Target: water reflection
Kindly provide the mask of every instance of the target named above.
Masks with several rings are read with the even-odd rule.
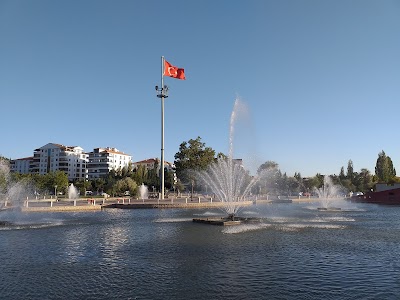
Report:
[[[328,213],[319,211],[311,204],[276,204],[249,207],[242,214],[263,217],[263,223],[228,227],[191,223],[191,218],[201,215],[213,215],[220,212],[208,209],[200,210],[110,210],[96,213],[68,214],[42,214],[48,222],[57,222],[57,226],[0,231],[0,260],[2,264],[0,279],[3,284],[0,295],[5,299],[59,299],[67,297],[71,299],[235,299],[367,299],[395,299],[400,293],[400,208],[369,205],[361,205],[355,210]]]

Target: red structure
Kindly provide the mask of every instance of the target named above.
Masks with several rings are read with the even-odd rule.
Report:
[[[384,191],[371,192],[367,193],[364,195],[352,197],[349,199],[353,202],[373,203],[377,204],[394,205],[400,205],[400,188],[393,188],[395,189],[383,190]]]

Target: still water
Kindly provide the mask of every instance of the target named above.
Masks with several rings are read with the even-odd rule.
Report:
[[[266,218],[259,224],[224,227],[193,223],[192,217],[223,215],[219,210],[206,209],[198,210],[171,209],[125,210],[110,209],[101,212],[83,213],[37,213],[21,214],[0,212],[0,220],[14,221],[15,225],[2,227],[0,231],[0,299],[279,299],[400,299],[400,207],[392,207],[362,204],[349,205],[338,212],[323,212],[317,210],[318,204],[303,203],[299,204],[281,204],[255,205],[242,211],[241,215]]]

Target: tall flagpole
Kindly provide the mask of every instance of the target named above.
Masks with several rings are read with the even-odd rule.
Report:
[[[175,67],[170,65],[165,60],[164,56],[161,56],[161,87],[155,86],[156,91],[158,92],[157,97],[161,98],[161,149],[160,184],[160,199],[164,199],[164,141],[164,98],[168,98],[168,86],[164,85],[164,80],[165,64],[168,64],[168,76],[172,77],[185,80],[184,69]],[[173,72],[171,74],[171,68]]]
[[[161,90],[162,88],[161,97],[161,171],[160,178],[161,200],[165,199],[164,198],[164,105],[165,91],[166,87],[164,87],[164,79],[163,81],[164,73],[164,56],[162,56],[161,59]]]
[[[161,98],[161,147],[160,178],[160,199],[164,199],[164,99],[168,97],[168,88],[164,83],[164,78],[163,80],[164,74],[164,56],[162,56],[161,59],[161,87],[156,86],[155,88],[157,92],[158,92],[157,97]]]

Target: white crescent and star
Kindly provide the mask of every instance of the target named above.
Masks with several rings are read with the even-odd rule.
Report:
[[[168,67],[168,74],[171,76],[177,76],[177,69],[174,67]],[[173,72],[170,71],[172,70]]]

